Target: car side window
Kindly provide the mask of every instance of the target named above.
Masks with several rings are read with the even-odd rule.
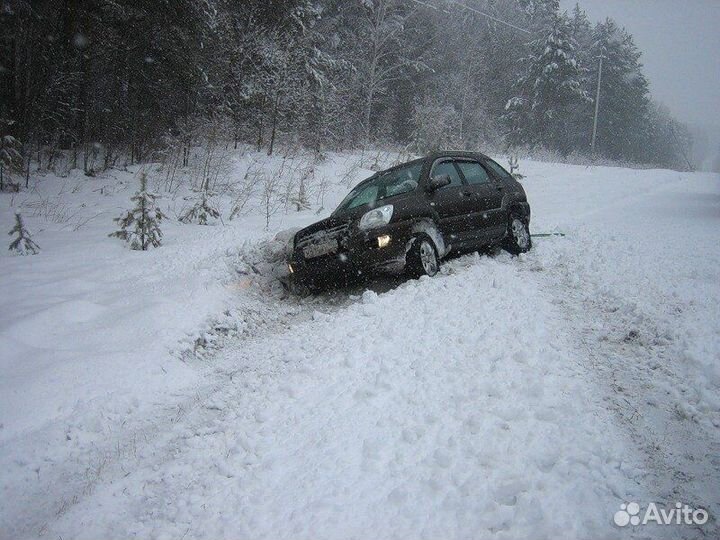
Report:
[[[490,178],[486,170],[478,162],[471,162],[458,162],[458,166],[466,180],[470,184],[482,184],[490,182]]]
[[[490,159],[486,159],[485,163],[497,176],[503,179],[507,179],[511,180],[513,179],[512,175],[508,172],[496,162]]]
[[[450,184],[440,189],[444,189],[450,187],[458,187],[462,185],[462,181],[454,162],[450,161],[444,161],[437,164],[433,167],[431,177],[443,176],[444,175],[449,175],[451,182]]]

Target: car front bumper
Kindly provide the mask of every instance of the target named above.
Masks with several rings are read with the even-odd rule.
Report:
[[[407,246],[411,236],[411,227],[406,223],[391,224],[366,231],[350,228],[336,236],[337,248],[325,254],[317,256],[306,256],[306,248],[314,243],[304,240],[294,248],[289,262],[290,276],[293,281],[312,286],[318,287],[344,280],[350,280],[377,273],[387,272],[392,273],[400,272],[404,269]],[[389,235],[389,243],[383,247],[379,247],[378,238]]]

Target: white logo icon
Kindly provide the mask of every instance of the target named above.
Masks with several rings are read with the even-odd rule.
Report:
[[[634,526],[640,524],[640,518],[638,515],[640,511],[639,503],[631,502],[628,504],[621,504],[620,510],[614,514],[614,521],[616,525],[623,527],[631,524]]]
[[[674,507],[659,507],[654,502],[649,503],[642,517],[640,515],[641,508],[639,504],[634,502],[620,504],[620,510],[613,515],[614,522],[617,526],[624,527],[628,525],[636,526],[642,524],[655,523],[661,525],[703,525],[708,521],[709,515],[707,511],[701,508],[695,509],[685,504],[679,502],[675,503]]]

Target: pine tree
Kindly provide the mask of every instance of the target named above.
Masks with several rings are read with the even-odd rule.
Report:
[[[573,149],[574,143],[568,130],[578,108],[589,99],[581,84],[581,71],[576,56],[576,45],[573,38],[568,17],[564,14],[554,17],[552,25],[544,37],[530,43],[530,55],[520,61],[524,72],[515,85],[515,95],[506,103],[506,113],[504,117],[510,128],[507,138],[508,143],[512,146],[522,145],[541,146],[567,154]]]
[[[664,167],[684,170],[693,169],[688,156],[689,156],[692,146],[693,139],[687,127],[673,118],[666,106],[650,101],[649,114],[646,133],[644,135],[645,142],[643,146],[644,152],[642,158],[643,162],[656,164]]]
[[[578,56],[582,61],[589,54],[592,43],[593,34],[592,30],[592,26],[585,11],[580,8],[579,4],[575,3],[570,20],[571,33],[578,47]]]
[[[178,219],[183,223],[189,224],[190,223],[196,222],[201,225],[208,225],[208,218],[215,219],[219,218],[220,213],[215,207],[210,204],[209,199],[212,194],[209,190],[209,177],[203,183],[198,201],[184,214]]]
[[[642,71],[641,55],[634,43],[632,36],[622,29],[610,18],[599,24],[595,27],[592,57],[603,57],[602,77],[596,149],[598,153],[610,158],[642,161],[645,152],[644,143],[644,135],[648,129],[649,108],[648,83]],[[599,66],[593,66],[592,79],[597,80]]]
[[[38,253],[40,249],[38,245],[32,240],[30,232],[25,227],[21,215],[18,213],[15,214],[16,222],[14,227],[8,234],[11,236],[15,234],[18,236],[10,243],[9,250],[15,252],[20,255],[34,255]]]
[[[591,145],[594,105],[597,80],[592,77],[599,60],[592,57],[593,29],[585,11],[576,3],[570,18],[570,24],[572,36],[577,46],[577,53],[576,58],[579,65],[579,77],[581,85],[587,95],[591,98],[578,105],[573,115],[573,119],[569,131],[570,136],[574,143],[574,150],[583,153],[587,153]]]
[[[525,25],[535,31],[543,32],[552,22],[559,13],[559,0],[517,0],[518,4],[524,13],[527,20]]]
[[[114,220],[122,228],[108,236],[120,238],[130,243],[131,250],[146,250],[150,246],[157,247],[161,245],[162,234],[159,225],[165,216],[156,205],[157,195],[149,192],[147,188],[147,179],[144,172],[140,177],[140,190],[130,199],[137,205],[124,215]]]

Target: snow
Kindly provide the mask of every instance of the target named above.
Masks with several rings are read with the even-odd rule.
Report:
[[[467,256],[446,263],[437,277],[415,281],[381,280],[365,288],[303,300],[286,297],[274,278],[291,233],[274,234],[325,217],[348,190],[337,182],[352,171],[353,183],[372,173],[355,155],[332,155],[317,170],[329,180],[324,209],[274,214],[267,232],[261,209],[217,227],[163,223],[164,246],[147,252],[133,252],[107,236],[135,189],[133,171],[112,173],[127,184],[120,190],[97,190],[115,179],[43,178],[34,191],[14,198],[42,251],[31,257],[0,256],[0,465],[3,471],[0,529],[7,538],[177,538],[277,538],[416,537],[437,538],[692,537],[698,531],[685,526],[617,528],[611,518],[623,502],[685,502],[719,516],[720,452],[720,255],[716,235],[720,206],[720,177],[709,174],[564,165],[526,161],[520,164],[533,212],[532,232],[563,231],[566,237],[538,238],[528,255]],[[30,213],[33,200],[56,199],[72,219],[58,223]],[[4,211],[0,225],[10,231],[14,213]],[[713,518],[702,530],[708,538],[719,532]],[[170,211],[176,201],[168,194],[159,204]],[[238,172],[257,156],[236,162]]]
[[[433,220],[423,220],[415,224],[412,229],[414,233],[423,233],[430,237],[436,247],[439,257],[441,258],[445,257],[452,245],[446,245],[444,237],[432,221]],[[408,244],[406,252],[409,251],[412,246],[412,239]]]
[[[2,252],[0,283],[0,343],[4,352],[1,358],[0,404],[3,414],[0,441],[15,437],[69,412],[78,400],[91,401],[111,393],[142,392],[141,400],[189,383],[198,376],[197,371],[173,360],[170,350],[179,348],[181,338],[194,334],[205,320],[235,305],[237,282],[235,265],[244,242],[273,238],[274,232],[265,232],[262,219],[255,215],[229,222],[225,227],[207,227],[178,224],[173,218],[163,223],[163,248],[144,252],[129,251],[122,241],[106,237],[118,227],[112,220],[131,206],[130,197],[138,190],[137,171],[112,173],[117,178],[89,179],[79,174],[66,179],[49,176],[42,179],[33,192],[6,199],[18,208],[42,251],[33,257],[11,257],[9,251]],[[318,219],[314,212],[305,212],[277,217],[274,226],[308,224]],[[158,203],[169,216],[176,216],[184,194],[167,194]],[[9,232],[14,220],[14,212],[3,212],[0,226]],[[36,211],[38,199],[55,201],[57,210]],[[125,183],[117,193],[107,186],[116,181]],[[237,165],[241,171],[254,156]],[[338,198],[344,188],[338,185]]]

